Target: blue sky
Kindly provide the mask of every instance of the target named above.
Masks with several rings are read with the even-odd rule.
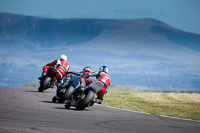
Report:
[[[19,14],[44,17],[53,18],[97,18],[120,19],[125,19],[146,18],[152,18],[157,19],[166,23],[172,26],[186,31],[200,34],[200,0],[0,0],[0,12],[16,13]]]

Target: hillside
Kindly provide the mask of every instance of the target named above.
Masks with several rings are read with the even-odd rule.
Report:
[[[126,42],[139,42],[143,43],[145,42],[152,43],[158,41],[158,40],[166,42],[167,40],[175,43],[179,45],[187,47],[194,50],[200,50],[200,46],[198,45],[200,41],[200,35],[185,32],[172,27],[164,23],[154,19],[149,18],[145,19],[124,20],[92,19],[50,19],[19,15],[4,13],[0,13],[0,26],[1,30],[0,33],[1,39],[1,43],[10,44],[17,44],[33,46],[33,44],[39,44],[43,47],[48,46],[52,47],[55,46],[55,43],[59,45],[68,45],[87,42],[97,37],[101,37],[102,34],[108,38],[104,38],[104,41],[114,41],[119,39]],[[165,39],[157,39],[158,36],[167,38]]]
[[[42,67],[47,63],[59,57],[60,54],[67,54],[70,66],[70,70],[79,71],[85,66],[91,66],[95,72],[102,65],[106,65],[109,67],[112,83],[121,85],[130,86],[135,88],[152,89],[182,88],[187,89],[200,89],[200,65],[199,61],[200,53],[200,35],[186,32],[154,19],[149,18],[139,19],[124,19],[120,20],[108,19],[52,19],[4,13],[0,13],[0,47],[0,65],[1,71],[0,85],[6,86],[23,84],[28,82],[37,81],[37,77],[40,76]]]

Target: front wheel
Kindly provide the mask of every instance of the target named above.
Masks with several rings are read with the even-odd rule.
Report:
[[[71,100],[67,101],[65,104],[65,108],[68,109],[71,107]]]
[[[60,97],[59,102],[62,103],[63,103],[71,97],[74,91],[74,87],[73,86],[69,86],[66,90]]]
[[[55,103],[57,100],[56,96],[55,95],[52,99],[52,103],[53,101]]]
[[[94,92],[90,90],[85,94],[85,95],[84,99],[80,101],[76,107],[77,110],[83,110],[87,107],[88,107],[91,102],[92,104],[92,102],[94,98]]]
[[[46,78],[42,80],[40,84],[40,87],[38,89],[39,92],[42,92],[47,89],[49,84],[51,80],[51,77],[44,77]]]

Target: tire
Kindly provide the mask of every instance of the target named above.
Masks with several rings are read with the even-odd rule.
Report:
[[[88,106],[93,100],[94,96],[94,92],[92,91],[88,91],[88,93],[86,93],[86,95],[83,100],[80,101],[76,107],[77,110],[84,110],[87,106],[88,108]]]
[[[68,109],[71,107],[71,99],[70,102],[66,102],[65,104],[65,108]]]
[[[45,79],[41,81],[40,86],[38,89],[39,92],[42,92],[47,89],[48,86],[50,81],[51,81],[51,78],[49,77],[45,77]]]
[[[73,86],[69,86],[66,90],[60,97],[59,102],[63,103],[71,97],[74,91],[74,87]]]
[[[44,91],[42,87],[40,86],[38,89],[39,92],[43,92]]]
[[[57,100],[58,99],[54,96],[52,99],[52,103],[53,101],[55,103]]]

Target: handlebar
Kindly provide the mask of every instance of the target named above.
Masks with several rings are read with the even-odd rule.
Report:
[[[75,74],[77,72],[66,72],[66,74]]]

